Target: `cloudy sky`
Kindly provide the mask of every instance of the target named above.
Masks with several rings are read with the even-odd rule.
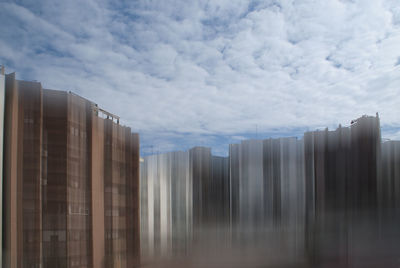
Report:
[[[185,0],[141,1],[78,1],[31,0],[0,3],[0,63],[6,66],[6,72],[16,71],[18,79],[40,81],[45,88],[70,90],[95,102],[105,109],[122,117],[122,122],[141,134],[142,153],[187,149],[196,145],[211,146],[215,154],[223,155],[227,153],[229,143],[236,143],[243,139],[285,136],[301,136],[304,131],[324,127],[334,128],[340,123],[347,126],[351,120],[365,114],[380,113],[383,137],[400,139],[400,2],[396,0],[295,0],[238,1],[232,0],[189,1]]]

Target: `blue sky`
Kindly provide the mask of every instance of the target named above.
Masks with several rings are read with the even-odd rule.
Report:
[[[67,1],[38,0],[28,1],[2,2],[0,12],[0,63],[6,66],[6,72],[16,71],[19,79],[40,81],[45,88],[70,90],[98,103],[102,108],[121,116],[122,122],[141,134],[143,154],[186,149],[196,145],[212,146],[214,154],[225,155],[229,144],[245,138],[288,136],[301,136],[302,131],[325,127],[334,128],[340,123],[347,126],[351,120],[365,114],[380,113],[384,138],[400,139],[400,3],[396,0],[371,0],[237,1],[233,0],[209,1]]]

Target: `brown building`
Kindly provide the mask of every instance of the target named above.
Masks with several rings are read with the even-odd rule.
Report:
[[[130,128],[119,125],[119,118],[98,108],[96,104],[74,94],[61,91],[42,89],[40,83],[15,80],[15,74],[6,75],[4,163],[4,246],[3,267],[136,267],[139,263],[139,217],[138,213],[139,145],[139,138],[137,134],[132,134]]]
[[[41,161],[42,149],[42,89],[40,83],[20,81],[15,80],[15,74],[6,75],[4,142],[4,193],[3,246],[3,267],[38,267],[42,261],[42,230],[41,225],[42,213],[41,175],[42,167]]]

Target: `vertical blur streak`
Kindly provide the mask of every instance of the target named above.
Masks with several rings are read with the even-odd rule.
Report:
[[[169,256],[178,252],[184,252],[188,246],[187,242],[192,231],[192,195],[190,186],[189,167],[189,152],[173,152],[170,153],[145,157],[144,162],[141,162],[141,178],[140,182],[141,202],[141,229],[142,255],[144,259],[155,256]]]
[[[142,255],[147,257],[145,264],[150,265],[162,260],[162,266],[173,267],[253,267],[257,266],[289,267],[398,267],[400,239],[399,221],[400,191],[400,141],[381,142],[379,116],[363,116],[352,121],[349,127],[340,127],[333,131],[324,130],[305,133],[303,139],[287,138],[243,141],[239,144],[230,144],[229,157],[212,157],[210,148],[196,147],[188,151],[146,156],[141,164],[141,217]]]
[[[0,127],[0,222],[2,223],[3,221],[3,143],[4,123],[4,109],[5,87],[5,73],[4,66],[1,66],[0,73]],[[3,230],[2,229],[2,225],[1,223],[0,226],[0,248],[4,249],[3,248],[2,235]],[[2,250],[0,253],[0,264],[2,264]]]

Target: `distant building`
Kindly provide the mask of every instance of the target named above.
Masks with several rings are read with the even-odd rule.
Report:
[[[142,254],[146,257],[178,255],[185,252],[187,245],[187,241],[191,232],[192,212],[191,187],[189,173],[189,152],[172,152],[170,153],[154,155],[144,157],[141,167],[141,177],[140,181],[141,195],[140,199],[141,213],[141,232]]]
[[[210,219],[209,219],[212,207],[210,206],[211,200],[209,199],[211,191],[212,175],[212,163],[211,148],[205,147],[195,147],[189,150],[189,159],[190,173],[192,185],[193,203],[193,225],[195,232],[202,225],[207,223]]]
[[[229,165],[229,157],[212,156],[212,180],[210,197],[211,205],[212,206],[211,211],[212,215],[210,215],[211,219],[215,224],[220,225],[229,225],[230,213],[230,188]]]
[[[305,204],[304,156],[303,141],[296,138],[279,138],[277,139],[253,140],[246,140],[238,144],[230,144],[230,176],[231,224],[233,242],[242,245],[265,245],[267,240],[272,245],[278,245],[285,246],[290,257],[298,256],[304,249]]]
[[[351,122],[350,127],[340,127],[332,131],[325,130],[321,131],[305,132],[304,137],[306,196],[306,213],[307,251],[312,255],[314,260],[329,258],[336,258],[339,266],[347,264],[350,247],[356,247],[357,236],[362,235],[362,231],[358,232],[357,227],[361,225],[372,232],[377,224],[378,190],[380,183],[381,143],[379,117],[364,116]],[[354,245],[349,245],[346,241],[353,241]]]
[[[230,145],[230,168],[231,206],[232,224],[241,228],[264,228],[279,224],[283,224],[287,225],[295,222],[300,223],[304,217],[304,204],[305,192],[304,188],[303,151],[303,141],[296,138],[280,138],[278,139],[254,140],[243,141],[241,144],[234,144]]]
[[[204,227],[216,227],[215,224],[223,222],[229,225],[229,179],[228,158],[212,156],[210,148],[202,147],[196,147],[184,152],[173,152],[148,156],[144,157],[141,166],[141,232],[142,254],[147,257],[175,256],[185,254],[190,247],[193,240],[201,239],[201,233]]]
[[[264,195],[263,160],[263,144],[262,140],[247,140],[238,145],[231,145],[230,155],[231,159],[230,163],[231,171],[232,198],[237,205],[232,204],[233,213],[237,218],[234,220],[242,227],[249,228],[253,228],[264,225]]]
[[[390,211],[393,209],[400,209],[400,141],[387,141],[382,143],[381,162],[381,180],[378,186],[378,193],[379,197],[378,199],[380,203],[380,208],[386,211]]]
[[[333,131],[322,131],[306,132],[304,135],[304,140],[307,200],[307,208],[317,213],[323,213],[333,211],[356,210],[374,209],[377,205],[377,193],[381,147],[381,142],[379,117],[365,116],[352,121],[351,127],[340,127]]]
[[[191,184],[189,172],[189,152],[171,152],[169,153],[153,155],[144,157],[141,166],[141,177],[140,181],[141,195],[140,203],[141,205],[141,233],[142,255],[149,258],[154,257],[177,255],[184,254],[189,244],[188,243],[191,235],[192,223],[192,201]]]

